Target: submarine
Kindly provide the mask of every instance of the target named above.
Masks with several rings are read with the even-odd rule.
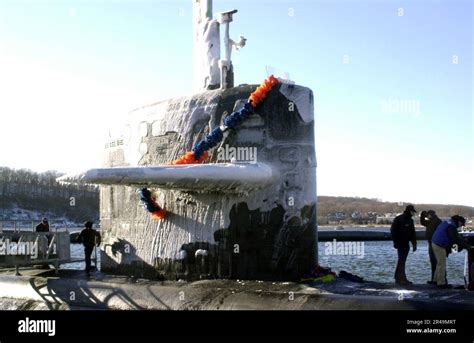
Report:
[[[27,269],[19,276],[8,270],[0,272],[0,307],[13,310],[36,309],[80,310],[90,309],[139,310],[380,310],[473,310],[473,297],[462,289],[440,290],[429,285],[413,285],[407,288],[392,284],[367,281],[359,282],[338,277],[331,282],[304,280],[300,277],[318,265],[316,210],[316,158],[314,130],[314,96],[311,89],[293,83],[286,78],[269,75],[261,85],[234,85],[234,69],[230,58],[232,50],[244,48],[246,40],[243,36],[236,41],[230,39],[229,26],[237,10],[226,11],[213,20],[212,2],[194,0],[195,71],[197,75],[194,94],[154,103],[132,110],[123,126],[123,133],[105,145],[103,166],[75,175],[64,175],[58,181],[96,184],[100,186],[101,272],[85,279],[82,271],[66,269],[56,270]],[[220,55],[221,28],[224,33],[224,57]]]
[[[314,129],[314,96],[312,90],[288,80],[271,76],[261,85],[233,85],[234,70],[231,58],[232,50],[245,47],[246,37],[236,42],[229,37],[229,27],[237,10],[221,13],[213,20],[212,1],[193,0],[195,94],[161,101],[132,110],[128,115],[122,135],[105,145],[103,166],[75,175],[65,175],[58,179],[62,182],[82,182],[100,185],[101,271],[108,273],[167,280],[227,279],[282,280],[297,281],[317,265],[316,182],[316,161]],[[255,99],[259,91],[265,93],[265,99]],[[223,44],[219,43],[223,30]],[[224,55],[220,54],[222,44]]]

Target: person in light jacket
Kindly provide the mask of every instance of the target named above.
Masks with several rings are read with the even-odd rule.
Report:
[[[466,249],[470,252],[472,252],[474,248],[469,245],[463,237],[458,234],[458,228],[464,226],[466,221],[464,217],[457,215],[448,220],[441,222],[436,229],[432,237],[433,249],[437,261],[435,273],[435,278],[438,288],[452,288],[452,286],[447,283],[446,276],[446,259],[452,251],[454,245],[458,251]]]

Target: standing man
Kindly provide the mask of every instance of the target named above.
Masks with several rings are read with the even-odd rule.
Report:
[[[93,251],[95,245],[100,246],[101,237],[98,231],[92,229],[93,222],[87,221],[84,225],[85,229],[81,231],[77,239],[78,243],[83,243],[84,247],[85,261],[86,264],[85,271],[88,277],[90,275],[91,265],[91,255]]]
[[[398,257],[397,265],[394,277],[396,284],[403,285],[411,285],[412,283],[407,278],[405,272],[405,267],[408,254],[410,249],[409,242],[411,242],[413,247],[413,252],[415,252],[417,248],[416,235],[414,223],[412,218],[416,212],[416,211],[413,205],[408,205],[403,213],[396,217],[393,222],[391,228],[391,232],[394,248],[397,249]]]
[[[43,217],[42,222],[41,222],[35,227],[36,232],[49,232],[49,226],[48,219]]]
[[[472,252],[474,248],[469,245],[462,236],[458,234],[458,228],[464,226],[466,221],[464,217],[457,215],[451,217],[451,219],[444,221],[437,227],[432,237],[433,249],[437,262],[435,273],[435,278],[438,288],[452,288],[452,285],[447,284],[446,275],[446,259],[452,251],[453,245],[456,245],[456,249],[460,251],[464,248],[471,252]]]
[[[431,264],[431,280],[426,283],[430,284],[436,284],[434,276],[436,268],[436,264],[437,264],[435,255],[433,251],[432,242],[432,237],[436,229],[441,222],[441,221],[434,210],[430,210],[428,211],[422,211],[420,217],[420,221],[422,225],[426,227],[426,231],[425,232],[428,243],[430,264]]]

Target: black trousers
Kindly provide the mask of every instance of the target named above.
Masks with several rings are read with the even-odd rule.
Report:
[[[407,281],[407,278],[405,272],[405,266],[409,251],[409,247],[407,248],[401,248],[397,249],[398,255],[398,259],[397,266],[396,268],[394,277],[396,281]]]
[[[431,267],[431,281],[434,281],[434,276],[436,268],[437,262],[436,258],[434,254],[431,241],[428,241],[429,249],[429,256]]]
[[[89,273],[91,269],[91,256],[94,249],[94,246],[86,246],[84,247],[85,261],[86,267],[85,269],[86,273]]]

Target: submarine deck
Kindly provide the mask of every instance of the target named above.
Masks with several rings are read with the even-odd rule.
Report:
[[[341,279],[328,283],[308,283],[278,282],[239,280],[204,280],[192,282],[178,281],[156,281],[104,274],[100,272],[93,273],[91,278],[87,278],[82,271],[61,269],[56,276],[53,270],[32,269],[22,269],[22,276],[14,276],[14,270],[0,270],[0,303],[4,309],[98,309],[119,309],[130,310],[134,309],[201,310],[373,310],[474,310],[474,293],[461,289],[440,290],[433,286],[417,284],[405,287],[389,283],[370,282],[357,283]],[[70,299],[74,291],[74,300]]]

